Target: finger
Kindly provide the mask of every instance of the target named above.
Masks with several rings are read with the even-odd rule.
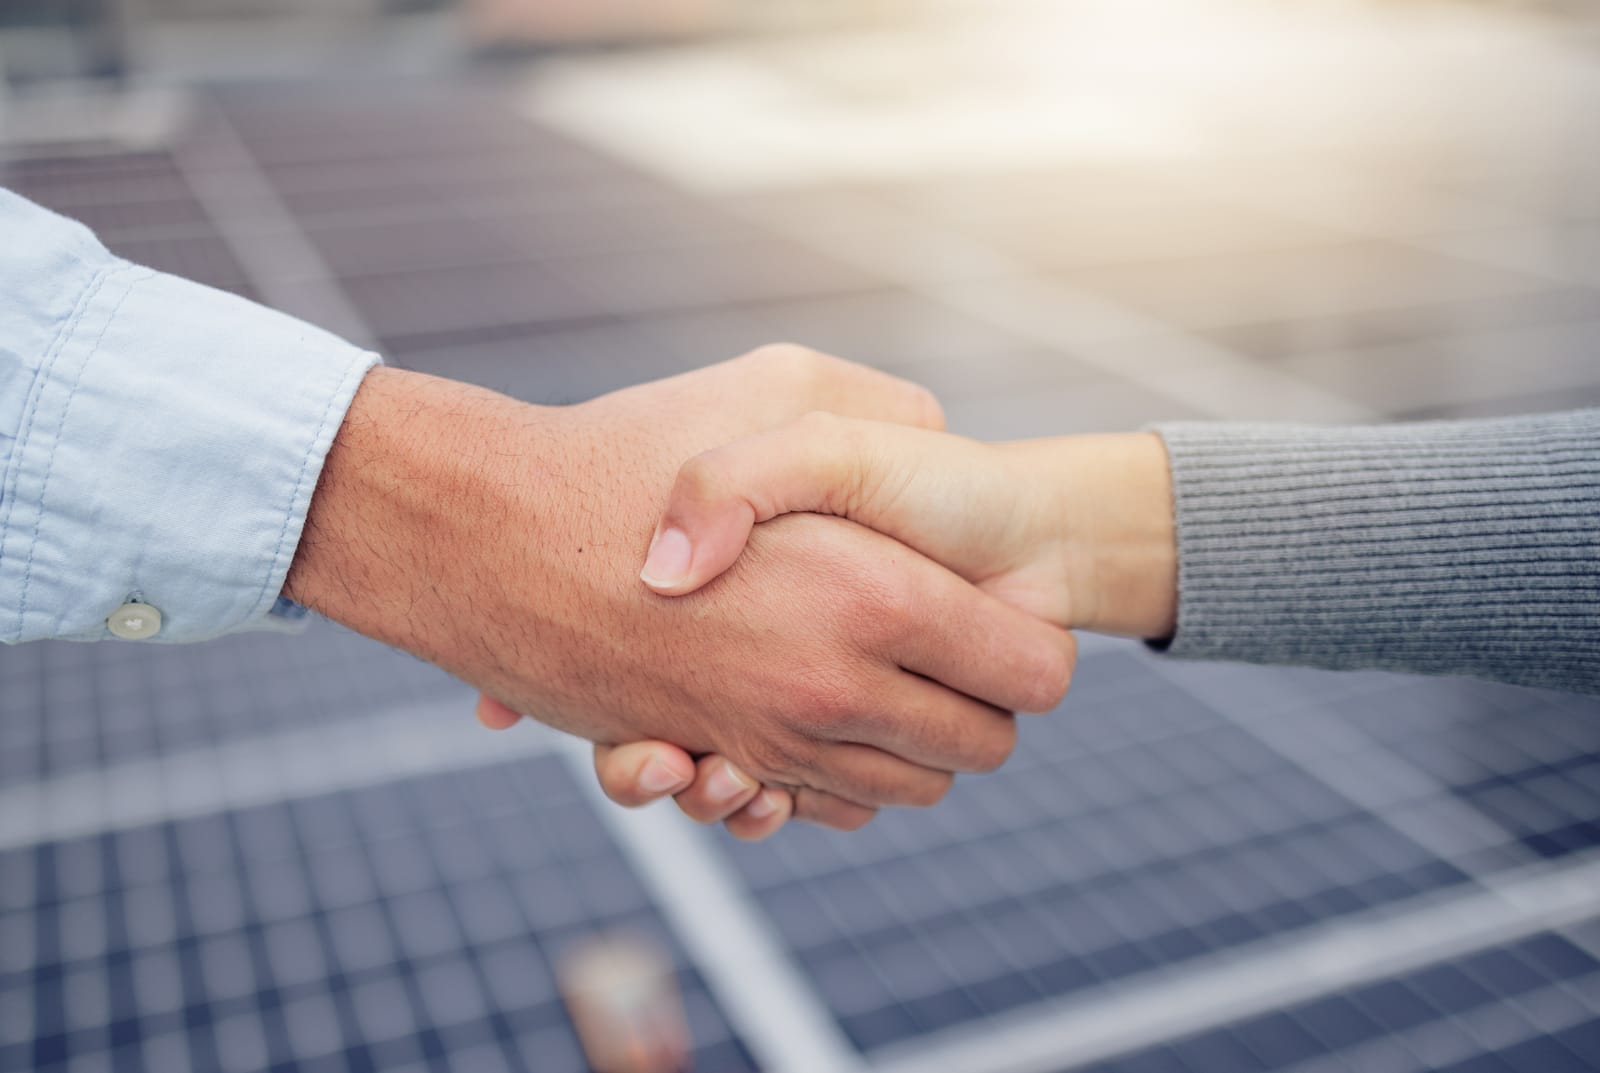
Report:
[[[722,822],[747,805],[756,797],[760,789],[760,784],[727,759],[718,755],[707,755],[698,761],[693,783],[676,795],[676,802],[682,811],[697,822],[707,824]]]
[[[801,788],[794,791],[793,815],[796,819],[840,831],[855,831],[864,826],[876,816],[878,810],[811,788]]]
[[[849,743],[833,743],[822,746],[805,772],[805,781],[808,786],[865,806],[874,807],[894,806],[929,807],[942,799],[952,785],[953,776],[950,772],[917,765],[871,746]]]
[[[760,841],[769,837],[784,826],[793,813],[795,799],[789,791],[773,787],[766,787],[744,807],[725,821],[725,827],[735,837],[744,841]]]
[[[476,704],[475,715],[482,725],[493,730],[505,730],[517,724],[522,719],[521,715],[501,702],[481,693]]]
[[[1067,690],[1075,664],[1076,646],[1073,635],[980,591],[936,564],[924,562],[916,583],[918,587],[910,628],[901,630],[889,654],[901,667],[1001,709],[1036,713],[1050,711],[1060,703]]]
[[[610,800],[626,807],[637,807],[688,788],[696,777],[696,767],[692,758],[682,750],[665,742],[645,741],[616,746],[596,745],[594,751],[595,772],[602,790]]]
[[[745,438],[694,457],[681,468],[648,551],[641,577],[649,587],[668,596],[691,593],[727,569],[740,555],[754,525],[789,512],[812,512],[842,516],[916,546],[917,532],[896,532],[900,518],[884,518],[879,502],[894,503],[903,497],[877,495],[886,486],[904,491],[944,437],[934,432],[817,412],[770,431]]]
[[[880,698],[881,707],[845,722],[841,728],[848,737],[924,767],[951,772],[990,772],[1001,766],[1013,752],[1018,737],[1014,715],[925,678],[896,668],[892,671],[893,679]]]

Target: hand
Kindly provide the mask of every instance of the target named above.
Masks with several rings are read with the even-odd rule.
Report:
[[[790,511],[839,514],[894,536],[1007,602],[1061,625],[1155,638],[1171,633],[1176,605],[1176,558],[1169,476],[1161,440],[1151,434],[1065,438],[992,446],[928,430],[815,414],[791,425],[698,455],[681,470],[642,575],[650,587],[667,594],[692,593],[735,562],[757,524]],[[655,797],[639,777],[646,767],[692,779],[677,794],[680,806],[703,823],[726,817],[710,788],[710,772],[724,788],[744,777],[722,758],[704,757],[695,776],[689,758],[665,743],[645,743],[626,751],[597,755],[597,774],[612,798],[639,804]],[[734,811],[729,828],[742,837],[762,838],[781,827],[783,802],[765,802],[761,818]]]
[[[600,743],[668,740],[696,753],[720,753],[764,783],[796,787],[795,812],[827,814],[833,805],[929,804],[944,794],[953,771],[988,770],[1003,761],[1015,740],[1010,709],[1048,710],[1064,692],[1073,659],[1070,636],[1020,614],[883,536],[835,520],[795,517],[762,529],[737,567],[690,599],[663,600],[638,584],[636,572],[666,487],[680,464],[696,453],[820,406],[937,423],[928,394],[875,372],[792,348],[779,348],[568,408],[536,408],[475,388],[397,370],[376,369],[363,385],[328,458],[285,593],[330,617],[438,664],[517,709]]]
[[[984,591],[1056,625],[1146,638],[1169,634],[1175,613],[1176,567],[1170,484],[1164,448],[1155,434],[1102,435],[987,444],[931,429],[815,412],[784,426],[702,453],[681,467],[640,576],[654,591],[673,596],[694,592],[728,569],[742,553],[756,525],[791,512],[809,512],[844,517],[888,535],[941,563]]]

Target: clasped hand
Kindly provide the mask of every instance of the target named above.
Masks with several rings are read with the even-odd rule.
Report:
[[[943,433],[938,409],[915,387],[832,362],[827,375],[870,378],[875,390],[851,397],[850,413],[816,411],[693,457],[682,465],[653,534],[640,578],[653,591],[674,599],[696,594],[735,565],[758,527],[795,511],[848,518],[888,536],[948,568],[976,589],[1056,627],[1076,626],[1137,636],[1161,636],[1171,631],[1173,575],[1165,452],[1153,435],[1074,437],[1005,445],[983,444]],[[879,804],[908,803],[879,794],[837,793],[824,800],[746,771],[733,758],[713,752],[698,757],[665,741],[596,745],[596,771],[609,797],[632,806],[672,794],[686,813],[702,822],[724,821],[741,838],[762,838],[779,829],[792,812],[837,827],[858,827]],[[509,706],[484,697],[478,715],[488,727],[508,728],[519,718]],[[941,772],[939,783],[920,777],[933,800],[960,766],[931,763],[923,753],[923,766]],[[984,638],[951,638],[958,647],[985,646]],[[1039,701],[1065,687],[1065,678],[1054,679]]]
[[[929,430],[943,426],[939,408],[927,391],[878,372],[793,347],[774,347],[722,364],[566,407],[535,407],[470,386],[394,369],[377,369],[363,383],[324,469],[285,594],[349,626],[433,661],[497,700],[482,705],[486,723],[503,724],[517,711],[600,744],[657,741],[666,776],[644,760],[633,773],[644,788],[672,789],[691,766],[690,754],[721,757],[735,781],[781,788],[784,812],[842,827],[857,826],[882,805],[929,805],[944,796],[955,772],[989,771],[1004,762],[1017,740],[1013,711],[1049,711],[1065,693],[1075,655],[1071,634],[1007,603],[892,538],[840,519],[795,513],[757,527],[736,563],[690,596],[662,596],[640,583],[640,566],[678,469],[697,454],[821,410]]]

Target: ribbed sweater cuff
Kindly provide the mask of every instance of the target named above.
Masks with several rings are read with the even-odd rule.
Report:
[[[1600,410],[1526,418],[1333,429],[1285,425],[1173,424],[1157,427],[1172,460],[1179,553],[1179,617],[1168,651],[1178,657],[1467,675],[1600,694]]]

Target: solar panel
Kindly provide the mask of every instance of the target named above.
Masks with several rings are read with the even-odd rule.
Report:
[[[1324,1073],[1378,1069],[1401,1073],[1577,1073],[1592,1069],[1600,1050],[1600,961],[1564,938],[1549,933],[1446,961],[1424,969],[1097,1064],[1095,1073],[1195,1073],[1205,1071]]]
[[[316,623],[300,638],[268,635],[226,638],[193,648],[56,645],[21,646],[0,654],[0,786],[96,770],[117,762],[165,756],[194,747],[247,739],[272,730],[325,725],[361,713],[423,699],[459,696],[459,685],[434,667],[327,623]]]
[[[852,836],[807,829],[757,847],[727,841],[727,852],[855,1042],[867,1050],[1072,993],[1469,881],[1466,873],[1295,766],[1133,654],[1109,653],[1085,661],[1066,707],[1048,719],[1024,719],[1017,758],[996,776],[959,782],[943,807],[930,813],[894,813]]]
[[[701,980],[562,763],[548,757],[459,773],[440,774],[82,838],[0,851],[0,995],[0,1069],[49,1071],[98,1067],[122,1070],[392,1069],[448,1063],[454,1068],[577,1071],[586,1069],[556,989],[552,965],[575,939],[597,928],[650,936],[672,952],[703,1069],[754,1069]]]

